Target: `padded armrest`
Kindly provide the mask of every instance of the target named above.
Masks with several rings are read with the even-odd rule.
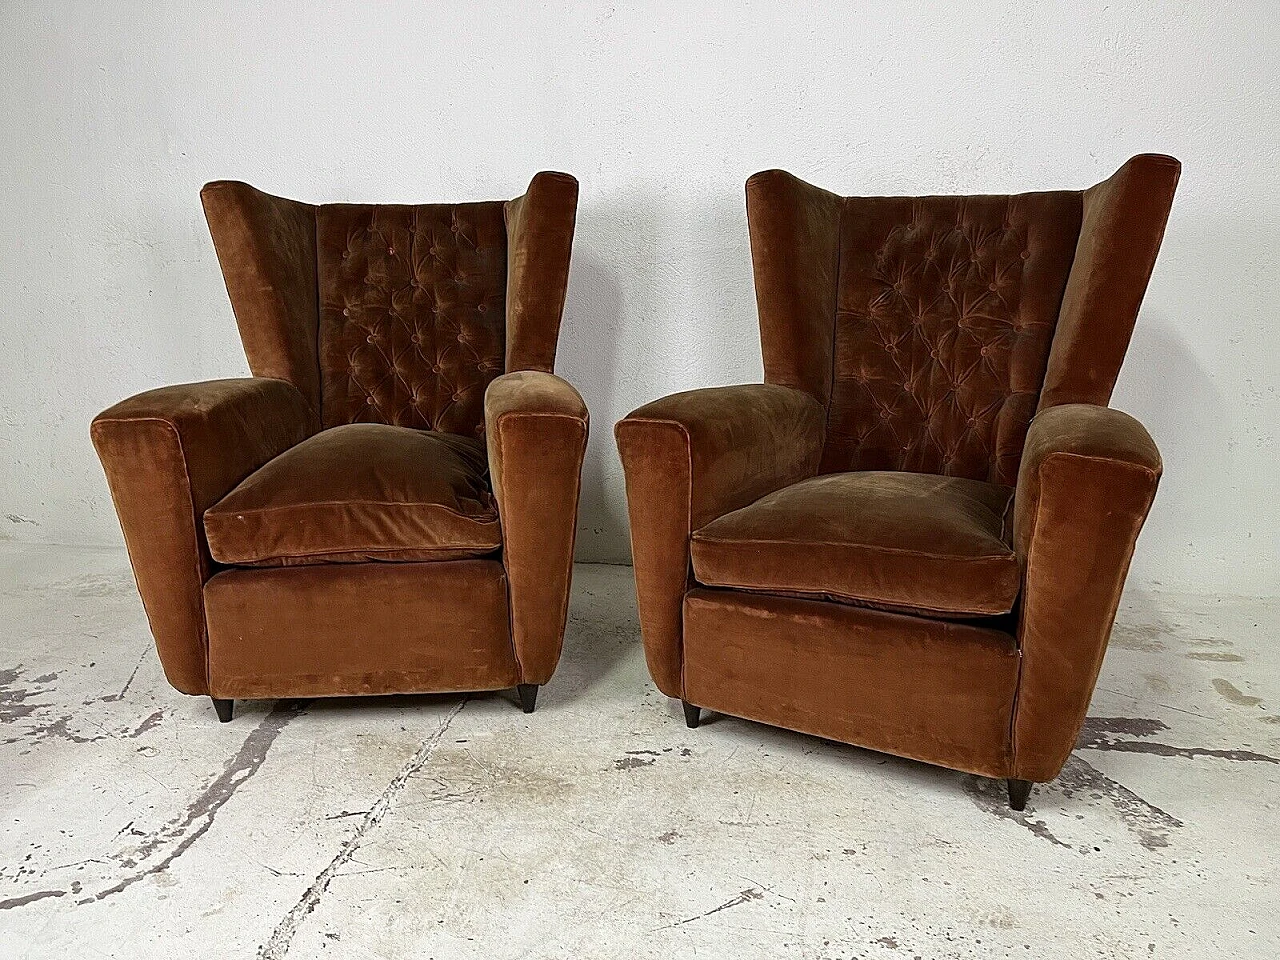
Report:
[[[1023,661],[1014,727],[1014,777],[1041,782],[1055,778],[1069,755],[1081,727],[1096,682],[1138,534],[1153,501],[1162,467],[1158,449],[1140,422],[1122,412],[1088,404],[1067,404],[1042,410],[1031,423],[1018,476],[1014,502],[1014,544],[1024,571],[1019,638]]]
[[[485,395],[485,420],[491,480],[498,504],[503,534],[503,560],[508,579],[513,639],[522,683],[539,684],[549,681],[560,655],[568,607],[581,472],[589,428],[587,408],[578,392],[567,382],[551,373],[527,370],[504,374],[490,383]]]
[[[100,414],[91,424],[91,437],[103,465],[129,551],[133,569],[167,678],[176,689],[189,694],[207,694],[206,635],[202,589],[211,567],[201,520],[203,513],[255,469],[308,436],[314,414],[297,388],[282,379],[244,378],[163,387],[126,399]]]
[[[825,428],[825,408],[807,393],[771,383],[703,389],[676,394],[642,406],[617,424],[615,434],[624,468],[641,625],[650,671],[662,692],[671,697],[681,696],[682,632],[682,602],[689,583],[690,533],[709,522],[778,489],[814,475],[820,459]]]

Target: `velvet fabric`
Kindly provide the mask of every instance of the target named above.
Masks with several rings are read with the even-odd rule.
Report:
[[[160,388],[126,399],[95,417],[90,434],[103,466],[125,537],[133,570],[167,680],[182,693],[201,694],[208,692],[207,641],[202,587],[214,570],[202,526],[202,514],[254,470],[307,437],[313,412],[298,389],[284,380],[257,378],[214,381]]]
[[[1015,496],[1013,530],[1025,584],[1019,627],[1022,669],[1013,734],[1014,777],[1032,781],[1052,780],[1066,761],[1081,729],[1102,661],[1136,541],[1154,497],[1163,466],[1156,445],[1138,421],[1119,411],[1088,404],[1065,404],[1042,410],[1032,423]]]
[[[848,743],[873,745],[877,750],[988,776],[1008,776],[1010,747],[1008,734],[1019,661],[1014,637],[999,630],[803,599],[694,588],[684,599],[685,635],[684,696],[691,704]]]
[[[565,300],[575,222],[578,187],[576,179],[566,174],[546,171],[536,174],[526,193],[504,205],[509,248],[507,257],[506,342],[506,367],[507,371],[528,370],[553,373],[559,329]]]
[[[788,387],[765,384],[712,388],[676,394],[641,407],[616,425],[615,433],[625,472],[633,561],[647,664],[657,686],[668,696],[680,696],[682,662],[682,604],[690,582],[690,536],[692,531],[773,491],[815,474],[822,447],[823,409],[811,395]]]
[[[205,597],[209,626],[210,694],[222,698],[298,697],[487,690],[511,687],[520,681],[508,631],[506,584],[502,564],[489,559],[427,563],[351,564],[265,569],[238,569],[221,572],[206,584]]]
[[[504,375],[491,383],[485,398],[486,430],[491,477],[502,523],[503,557],[511,599],[511,632],[523,683],[543,684],[549,680],[558,661],[567,617],[575,531],[572,521],[579,497],[582,464],[588,436],[588,411],[578,392],[563,379],[543,371],[520,371]]]
[[[503,372],[505,291],[507,247],[501,202],[464,204],[390,205],[334,204],[317,208],[317,227],[320,294],[319,359],[323,389],[323,417],[325,427],[358,422],[374,422],[480,437],[487,383]]]
[[[1063,403],[1090,403],[1104,406],[1109,402],[1161,244],[1181,170],[1180,162],[1171,157],[1144,153],[1129,160],[1111,178],[1083,192],[1083,220],[1072,269],[1065,293],[1040,401],[1041,408]]]
[[[690,538],[695,581],[709,586],[805,595],[842,602],[903,609],[927,615],[974,616],[1005,614],[1012,609],[1020,588],[1020,566],[1002,526],[1014,488],[970,480],[909,473],[862,472],[824,475],[782,488],[699,529]]]
[[[317,207],[265,193],[242,182],[222,180],[209,183],[201,190],[201,199],[250,368],[255,376],[286,380],[298,388],[312,412],[313,431],[320,425],[321,385],[317,355],[318,333],[318,287],[316,223]]]
[[[165,388],[122,402],[96,419],[91,431],[109,481],[166,674],[181,692],[229,697],[478,689],[547,681],[556,667],[563,635],[587,416],[579,395],[552,374],[575,220],[577,184],[568,174],[541,173],[515,202],[404,205],[305,204],[267,194],[233,180],[207,184],[201,197],[254,379]]]
[[[482,442],[462,436],[365,422],[334,427],[316,434],[262,466],[204,514],[204,524],[212,558],[226,565],[289,566],[328,562],[422,561],[478,557],[500,550],[502,543],[497,507],[489,488],[486,452]]]
[[[841,197],[774,169],[747,180],[747,208],[766,386],[693,391],[646,404],[619,423],[616,434],[626,476],[640,619],[651,675],[661,692],[688,702],[973,772],[1031,780],[1051,780],[1066,760],[1087,709],[1136,537],[1154,494],[1160,459],[1144,430],[1131,419],[1106,408],[1167,221],[1179,167],[1172,158],[1143,154],[1094,189],[999,196],[896,198]],[[808,403],[763,404],[755,398],[799,396]]]

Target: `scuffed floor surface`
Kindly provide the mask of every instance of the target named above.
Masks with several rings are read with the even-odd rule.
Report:
[[[647,681],[627,567],[578,567],[565,658],[532,717],[521,714],[512,694],[239,704],[234,722],[218,725],[208,700],[179,696],[165,684],[123,553],[9,546],[0,549],[0,957],[662,958],[1225,957],[1275,957],[1279,944],[1280,657],[1275,644],[1280,616],[1271,603],[1139,594],[1127,598],[1080,747],[1059,782],[1035,789],[1025,815],[1006,809],[1003,785],[712,714],[696,732]]]

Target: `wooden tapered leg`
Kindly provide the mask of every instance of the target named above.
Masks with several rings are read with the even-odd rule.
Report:
[[[226,723],[231,721],[233,716],[234,700],[230,699],[211,698],[218,718],[220,722]]]
[[[532,684],[518,684],[517,689],[522,709],[525,714],[530,714],[534,712],[538,690],[538,685]]]
[[[700,712],[701,708],[682,700],[682,704],[687,727],[691,729],[698,728],[700,721]]]
[[[1020,812],[1024,810],[1032,787],[1032,782],[1018,779],[1007,779],[1010,808]]]

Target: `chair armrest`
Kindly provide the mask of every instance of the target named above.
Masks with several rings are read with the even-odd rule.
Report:
[[[535,175],[525,194],[505,204],[505,216],[507,229],[506,346],[505,370],[526,370],[553,371],[560,324],[565,303],[577,206],[578,181],[569,174],[544,171]]]
[[[642,631],[650,673],[664,695],[681,696],[682,634],[682,604],[689,582],[689,534],[712,520],[780,488],[815,475],[821,454],[825,428],[825,408],[807,393],[770,383],[705,389],[676,394],[642,406],[617,424],[615,433],[625,473],[633,558]]]
[[[589,428],[588,411],[579,393],[563,379],[542,371],[520,371],[502,375],[490,383],[485,393],[485,420],[491,480],[498,504],[503,536],[503,560],[507,575],[514,645],[522,683],[539,684],[549,681],[560,655],[568,607],[581,472]]]
[[[105,472],[125,538],[136,579],[167,678],[176,689],[189,694],[207,694],[207,647],[202,586],[211,574],[212,561],[206,548],[202,513],[263,463],[306,438],[313,414],[298,388],[280,379],[245,378],[172,386],[149,391],[120,402],[94,418],[90,433]]]
[[[1018,636],[1022,662],[1014,726],[1014,778],[1044,782],[1056,776],[1068,757],[1082,725],[1099,672],[1137,538],[1154,498],[1162,467],[1158,449],[1140,422],[1122,412],[1088,404],[1067,404],[1042,410],[1031,423],[1020,467],[1014,501],[1014,544],[1024,573]]]

